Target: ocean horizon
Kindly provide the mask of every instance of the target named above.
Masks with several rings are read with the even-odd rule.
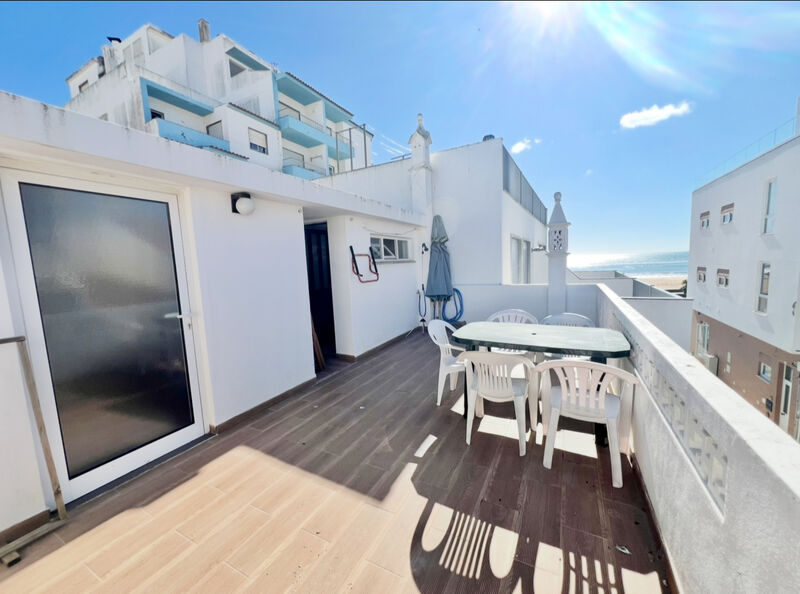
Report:
[[[688,275],[689,251],[676,251],[670,252],[600,254],[570,254],[567,261],[568,267],[573,270],[581,271],[614,270],[632,277],[684,277]]]

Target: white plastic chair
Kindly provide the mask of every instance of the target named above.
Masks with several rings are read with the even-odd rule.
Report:
[[[428,324],[428,333],[431,339],[440,348],[440,361],[437,394],[437,407],[441,404],[444,386],[448,376],[450,379],[450,390],[454,390],[457,384],[458,374],[465,369],[464,363],[459,361],[453,353],[453,350],[463,351],[464,349],[450,344],[447,331],[454,332],[457,328],[441,320],[431,320]]]
[[[538,324],[537,318],[531,314],[521,309],[509,309],[496,312],[489,317],[486,321],[493,322],[513,323]],[[529,353],[523,350],[507,349],[494,347],[490,349],[492,352],[513,355],[526,355]]]
[[[513,402],[519,433],[519,443],[520,457],[526,454],[526,440],[525,405],[527,399],[530,411],[532,426],[536,424],[538,408],[538,394],[535,389],[534,375],[535,371],[534,365],[528,358],[498,353],[469,351],[461,354],[458,360],[464,363],[466,367],[467,397],[467,414],[466,443],[470,445],[472,428],[475,416],[483,416],[483,399],[495,402]],[[525,378],[512,378],[512,370],[521,366],[525,371]]]
[[[547,315],[540,323],[543,325],[569,326],[576,327],[595,327],[594,322],[589,318],[580,314],[572,313],[563,313],[561,314]]]
[[[521,309],[507,309],[496,312],[489,317],[486,321],[493,322],[516,323],[538,324],[537,318],[531,314]]]
[[[551,468],[559,417],[564,416],[588,422],[607,424],[612,473],[612,483],[615,488],[623,487],[620,453],[619,420],[622,400],[632,399],[634,386],[640,382],[635,376],[618,368],[594,362],[571,360],[553,360],[536,365],[536,371],[541,374],[542,382],[543,416],[542,421],[546,439],[544,457],[544,467]],[[620,380],[625,386],[618,396],[610,392],[613,380]],[[558,379],[560,386],[551,386],[551,370]]]

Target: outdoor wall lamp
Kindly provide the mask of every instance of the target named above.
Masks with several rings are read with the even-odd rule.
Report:
[[[245,192],[237,192],[232,194],[231,195],[231,202],[232,212],[243,215],[249,215],[253,213],[255,209],[255,204],[249,193]]]

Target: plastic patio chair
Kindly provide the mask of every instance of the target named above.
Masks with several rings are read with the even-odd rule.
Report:
[[[438,407],[441,403],[445,383],[449,375],[450,381],[450,387],[451,391],[455,389],[458,378],[458,374],[465,369],[464,363],[459,361],[453,353],[454,350],[462,351],[465,349],[452,345],[449,341],[447,331],[454,332],[457,328],[441,320],[431,320],[428,324],[428,333],[431,339],[440,348],[440,361],[437,394],[437,405]]]
[[[634,386],[640,382],[635,376],[618,368],[594,362],[573,360],[553,360],[536,365],[536,371],[541,374],[542,382],[543,416],[542,421],[546,439],[543,465],[547,468],[551,468],[559,418],[563,416],[593,423],[599,423],[607,425],[612,474],[612,485],[617,488],[622,487],[621,457],[620,453],[618,424],[622,400],[633,396]],[[624,386],[620,396],[611,393],[612,380],[620,380]],[[551,386],[551,373],[557,377],[560,386]]]
[[[589,318],[580,314],[572,313],[563,313],[561,314],[547,315],[540,323],[543,325],[569,326],[576,327],[595,327],[594,322]]]
[[[537,318],[524,310],[518,309],[507,309],[496,312],[489,317],[486,321],[493,322],[513,323],[538,324]],[[528,355],[527,351],[522,350],[498,348],[494,347],[490,349],[492,352],[513,355]]]
[[[489,352],[468,351],[461,354],[458,359],[466,365],[467,399],[467,413],[466,444],[470,444],[473,421],[476,415],[483,416],[483,399],[495,402],[513,402],[519,433],[519,445],[520,457],[526,454],[526,435],[525,404],[527,400],[533,425],[536,423],[538,408],[538,393],[534,390],[533,394],[529,396],[529,389],[535,386],[534,378],[535,366],[528,358],[512,355]],[[525,371],[524,378],[512,378],[512,370],[521,366]]]
[[[538,321],[536,317],[522,309],[507,309],[496,312],[489,317],[486,321],[493,322],[516,323],[538,324]]]

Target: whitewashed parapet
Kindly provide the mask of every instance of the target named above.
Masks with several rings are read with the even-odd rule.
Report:
[[[600,286],[601,295],[598,301],[598,321],[600,326],[611,328],[622,332],[631,344],[630,360],[652,398],[657,404],[677,440],[681,445],[705,488],[721,514],[725,515],[728,465],[727,446],[732,437],[730,432],[720,432],[718,423],[706,423],[704,397],[695,386],[689,383],[678,368],[684,358],[695,360],[634,310],[625,304],[605,287]],[[630,310],[624,314],[616,300]],[[663,340],[671,342],[670,348],[665,350]],[[674,348],[680,356],[676,361]],[[641,318],[637,320],[632,314]]]

